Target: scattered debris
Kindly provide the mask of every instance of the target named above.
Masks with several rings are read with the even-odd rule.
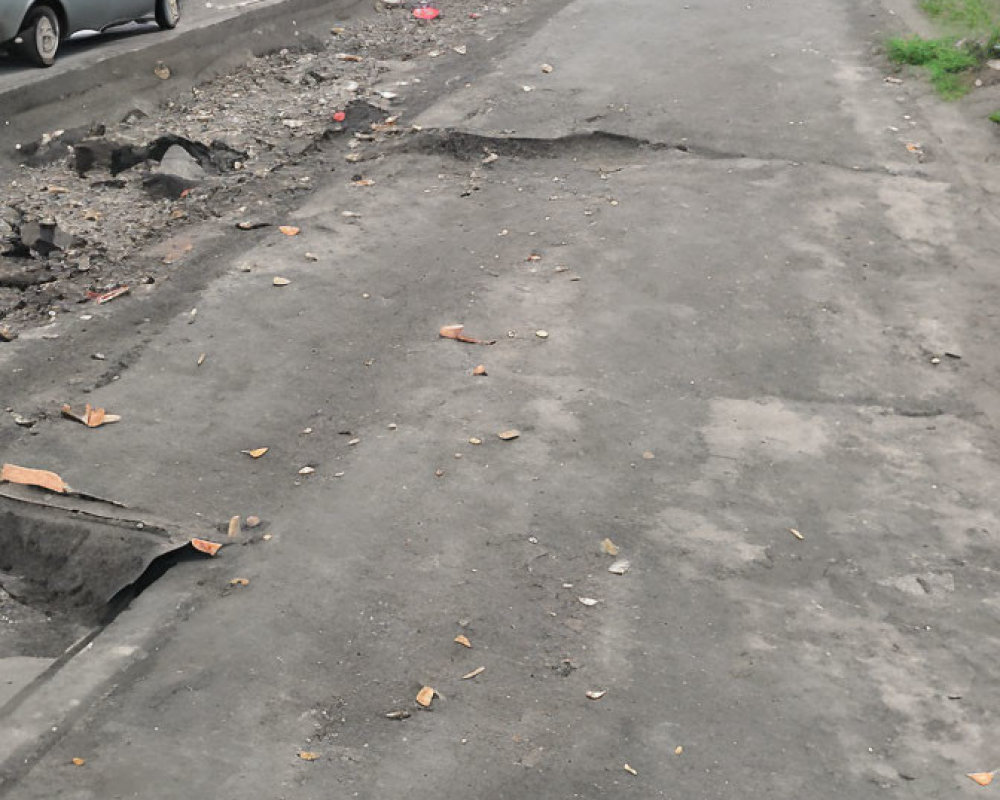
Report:
[[[634,776],[638,776],[638,772],[631,766],[627,762],[623,766],[624,770]]]
[[[800,540],[804,540],[804,536],[801,532],[794,528],[789,528],[788,530],[796,539]]]
[[[472,679],[476,677],[484,672],[486,668],[485,666],[480,666],[475,669],[461,676],[461,680],[467,680]]]
[[[168,80],[171,76],[171,71],[169,67],[161,61],[158,61],[154,67],[153,70],[154,75],[161,80]]]
[[[651,451],[647,450],[642,453],[642,458],[645,460],[651,460],[655,459],[655,454]]]
[[[469,638],[462,634],[457,635],[453,641],[467,648],[473,648]]]
[[[610,538],[606,538],[601,541],[601,548],[607,555],[616,556],[619,554],[619,548]]]
[[[283,277],[275,276],[272,282],[274,286],[282,287],[290,284],[291,280]]]
[[[246,527],[251,529],[257,527],[261,524],[261,520],[258,516],[254,515],[249,515],[246,519],[245,523]]]
[[[464,325],[460,324],[444,325],[439,331],[439,336],[442,338],[452,339],[463,342],[473,344],[492,345],[496,343],[496,340],[482,340],[471,337],[464,334]]]
[[[412,10],[412,13],[415,18],[425,21],[430,21],[436,19],[440,14],[440,10],[435,7],[427,5],[423,5]]]
[[[107,414],[103,408],[95,408],[87,404],[82,414],[73,411],[69,404],[64,404],[61,408],[61,412],[63,416],[81,423],[91,428],[99,427],[105,424],[111,424],[122,420],[120,415]]]
[[[515,429],[508,429],[510,430],[501,431],[497,435],[501,440],[508,441],[516,439],[520,437],[520,432]]]
[[[75,757],[71,759],[71,763],[75,766],[79,767],[85,765],[86,762],[85,759],[79,757]]]
[[[315,468],[311,466],[305,466],[298,470],[298,474],[303,475],[307,475],[315,473]]]
[[[228,524],[227,535],[230,537],[234,537],[238,535],[241,529],[241,521],[240,516],[236,515],[231,517]]]
[[[483,440],[477,437],[470,437],[468,441],[470,445],[481,445]]]
[[[593,598],[587,597],[578,597],[578,601],[582,604],[586,606],[591,607],[596,606],[599,602],[599,600]]]
[[[2,326],[0,329],[0,342],[13,342],[17,337],[17,333],[7,326]]]
[[[990,771],[988,772],[968,773],[967,776],[976,783],[982,786],[985,786],[991,784],[995,775],[995,771]]]
[[[231,578],[228,585],[236,586],[240,586],[244,587],[249,585],[249,579],[241,577]]]
[[[623,575],[629,571],[631,566],[629,559],[619,559],[612,563],[608,568],[608,572],[618,575]]]
[[[472,376],[487,376],[488,374],[485,366],[481,364],[475,367],[472,372]]]
[[[191,538],[190,543],[193,548],[210,556],[215,556],[223,544],[197,538]]]
[[[196,364],[198,367],[202,366],[206,359],[206,353],[202,352],[198,356]]]
[[[424,686],[418,693],[416,697],[416,702],[421,706],[426,708],[430,707],[433,700],[437,693],[431,686]]]
[[[319,753],[308,751],[299,751],[297,754],[298,758],[305,761],[315,761],[321,757]]]
[[[537,338],[546,339],[549,337],[549,333],[545,330],[536,330],[535,334]]]
[[[403,720],[408,718],[411,716],[411,712],[404,710],[394,710],[396,711],[391,711],[385,714],[386,718],[394,720]]]
[[[681,755],[684,751],[684,750],[683,746],[679,745],[674,749],[674,754],[677,755]]]
[[[281,233],[287,236],[297,236],[300,232],[300,228],[295,226],[285,225],[281,225],[278,229]]]
[[[98,306],[109,302],[130,292],[130,287],[126,285],[122,285],[103,293],[88,291],[86,294],[87,298],[94,301]]]
[[[6,463],[0,469],[0,483],[6,482],[21,485],[39,487],[55,493],[65,494],[71,491],[69,487],[58,474],[48,471],[28,468]]]
[[[269,447],[261,447],[257,448],[245,450],[240,451],[240,452],[249,456],[254,459],[258,459],[264,455],[269,451]]]

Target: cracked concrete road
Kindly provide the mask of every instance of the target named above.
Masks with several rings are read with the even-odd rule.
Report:
[[[46,465],[101,496],[120,497],[169,517],[223,524],[230,514],[260,514],[269,538],[236,539],[214,561],[177,564],[99,637],[148,625],[148,638],[92,705],[10,776],[11,798],[331,797],[778,798],[940,797],[982,791],[962,775],[999,762],[990,721],[996,702],[998,484],[995,259],[999,239],[987,189],[992,168],[974,119],[961,129],[915,81],[889,86],[872,48],[888,18],[876,3],[730,3],[575,0],[418,118],[426,136],[364,165],[373,187],[353,186],[345,170],[313,173],[317,189],[286,217],[302,234],[226,235],[198,264],[205,275],[132,298],[106,319],[123,371],[89,396],[126,420],[91,437],[55,423],[8,441],[4,459]],[[13,394],[40,405],[61,400],[67,384],[38,367]],[[438,339],[438,326],[458,321],[490,347]],[[614,540],[632,569],[615,576],[600,541]],[[429,712],[413,704],[422,684],[439,691]],[[34,357],[21,352],[0,363],[8,374]],[[83,354],[98,341],[93,331],[70,340]],[[450,128],[483,137],[464,151]],[[265,444],[271,451],[254,461],[239,451]],[[566,137],[544,148],[528,139]],[[33,338],[42,354],[58,345]]]

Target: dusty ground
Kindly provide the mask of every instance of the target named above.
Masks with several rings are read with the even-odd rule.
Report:
[[[345,74],[304,90],[330,93],[322,116],[271,91],[303,128],[287,128],[278,117],[229,143],[245,153],[259,138],[281,143],[164,207],[168,247],[147,262],[157,279],[106,305],[57,315],[0,350],[14,411],[38,423],[0,427],[4,459],[56,470],[74,486],[177,520],[177,529],[226,542],[216,559],[178,564],[150,587],[112,627],[148,627],[148,639],[69,725],[6,774],[10,797],[486,797],[937,797],[985,792],[963,773],[993,769],[997,596],[997,388],[993,131],[932,98],[917,80],[886,84],[876,45],[893,22],[879,5],[630,1],[613,13],[595,0],[561,6],[533,6],[534,23],[504,31],[484,54],[465,33],[432,45],[468,51],[391,65],[374,86],[401,94],[386,110],[423,129],[362,142],[337,133],[293,159],[280,153],[348,97],[339,81],[375,78],[322,54],[274,56],[297,76],[316,60]],[[124,416],[118,425],[92,430],[53,418],[59,402],[86,398]],[[223,529],[231,514],[262,516],[262,526],[229,539]],[[440,339],[439,326],[459,322],[490,346]],[[296,225],[299,235],[236,228],[242,220]],[[603,539],[613,539],[630,569],[615,575]],[[438,691],[429,711],[414,702],[424,684]],[[141,164],[122,190],[141,196]],[[422,104],[413,86],[436,87]],[[239,451],[268,446],[256,461]]]

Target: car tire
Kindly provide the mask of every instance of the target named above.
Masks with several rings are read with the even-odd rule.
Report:
[[[25,18],[23,26],[17,37],[19,50],[22,56],[35,65],[42,67],[52,66],[61,40],[61,31],[58,17],[53,9],[45,4],[33,7]]]
[[[180,20],[180,0],[156,0],[155,9],[155,19],[158,26],[163,30],[169,30],[175,28]]]

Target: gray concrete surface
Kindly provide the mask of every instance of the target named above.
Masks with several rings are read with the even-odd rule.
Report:
[[[214,562],[178,565],[107,631],[148,629],[128,669],[108,679],[105,698],[15,772],[11,798],[340,797],[938,798],[983,792],[962,775],[998,765],[990,718],[996,704],[997,534],[996,230],[985,128],[970,116],[961,130],[916,81],[889,86],[872,48],[887,20],[876,4],[664,2],[576,0],[492,65],[492,73],[423,112],[422,124],[492,135],[556,137],[599,129],[624,136],[565,139],[553,151],[477,164],[431,150],[405,150],[367,166],[373,188],[352,187],[344,171],[314,176],[321,186],[284,220],[303,228],[300,237],[218,235],[190,275],[164,291],[146,290],[58,342],[29,338],[0,356],[14,401],[56,402],[67,383],[36,365],[104,339],[128,357],[120,377],[90,395],[126,420],[87,439],[55,424],[10,443],[5,459],[44,462],[72,482],[200,526],[255,512],[272,538],[228,545]],[[438,326],[456,321],[498,344],[483,348],[437,338]],[[617,577],[599,542],[613,538],[633,568]],[[166,623],[154,600],[195,592]],[[423,683],[439,690],[431,712],[412,702]],[[239,450],[267,445],[272,451],[253,462]],[[514,426],[521,438],[503,443],[495,433]],[[414,712],[401,722],[383,716],[396,708]],[[649,148],[640,139],[687,147]],[[481,190],[466,194],[473,170]]]

